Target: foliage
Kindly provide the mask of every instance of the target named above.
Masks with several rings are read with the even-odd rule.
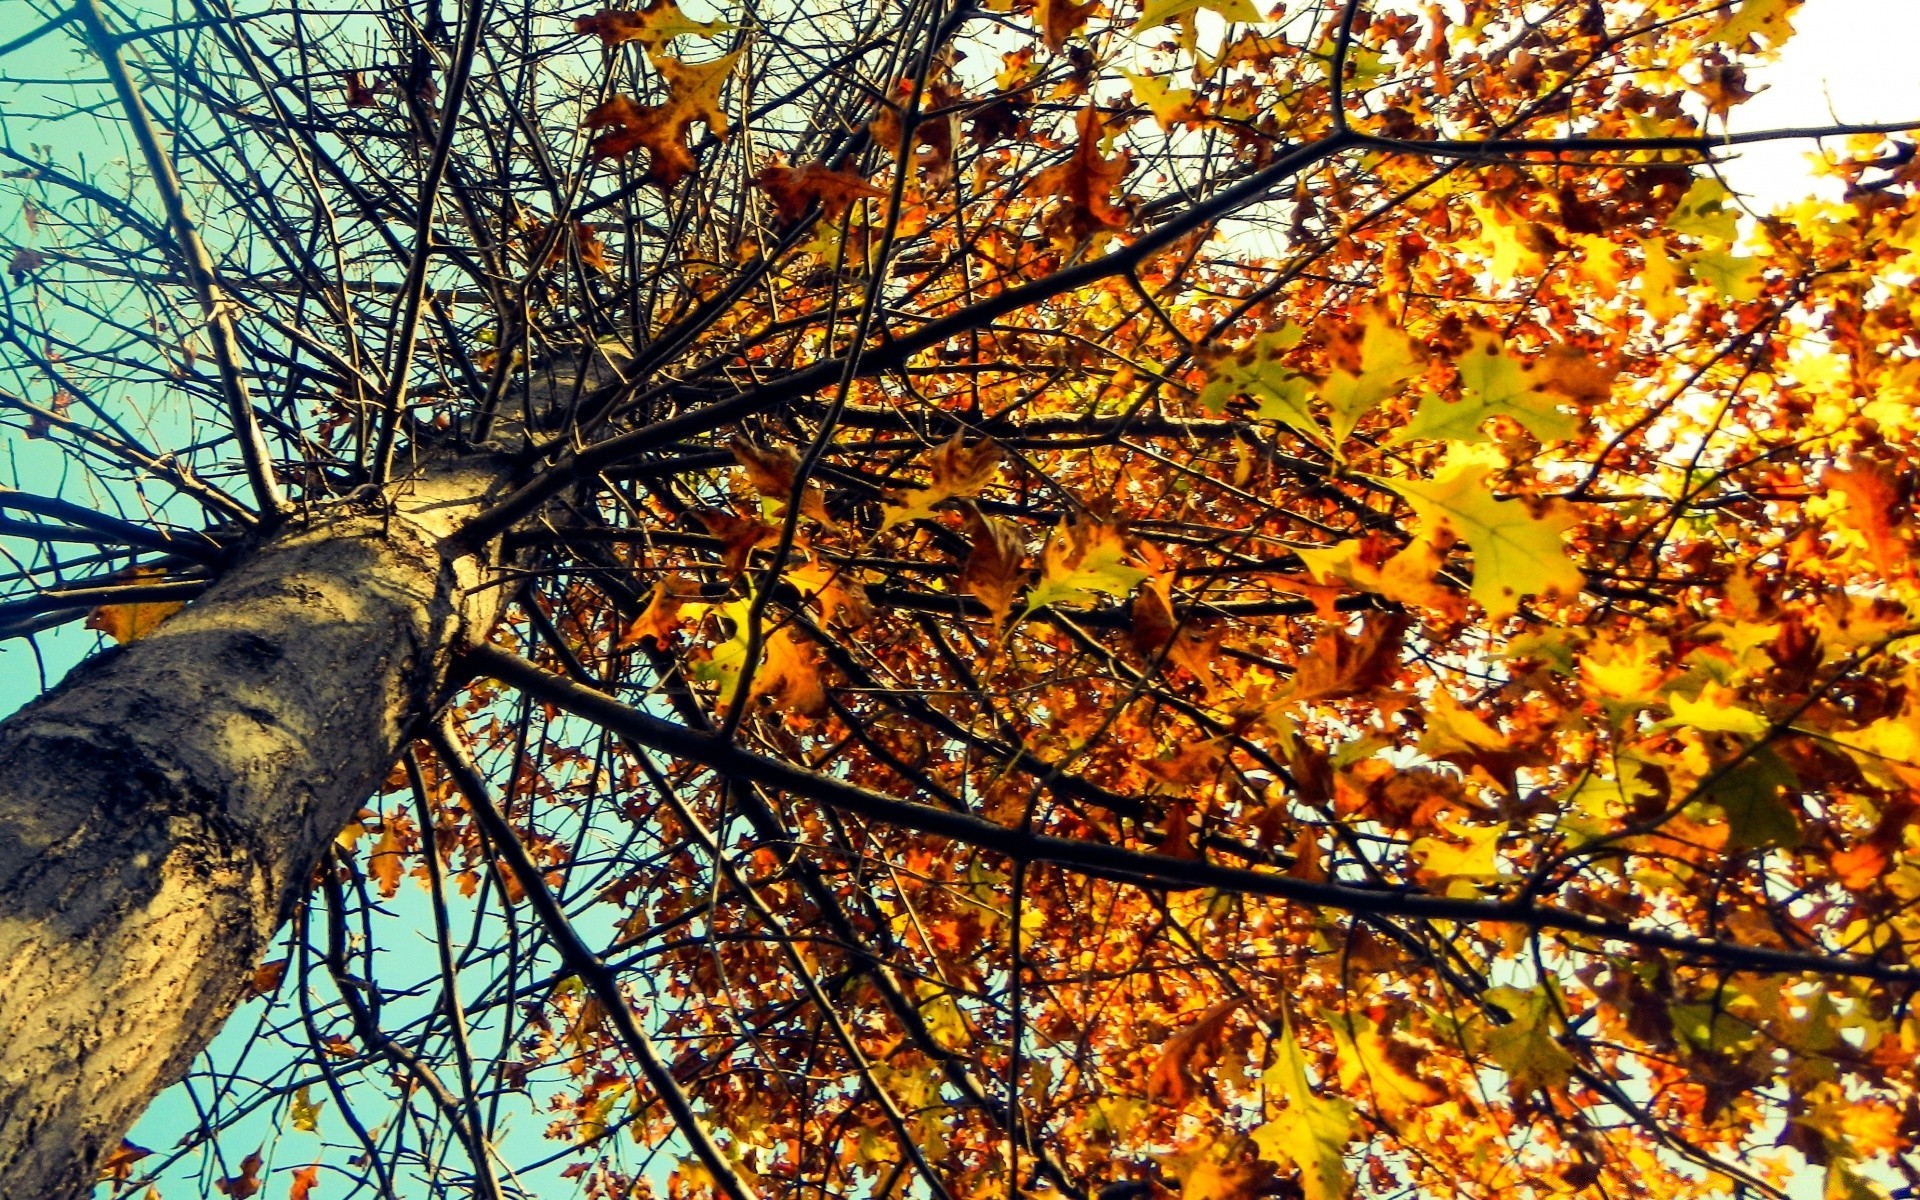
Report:
[[[1026,0],[552,11],[527,4],[294,11],[197,2],[123,46],[201,221],[232,346],[195,299],[190,250],[138,171],[106,183],[59,147],[0,146],[19,203],[2,402],[40,487],[0,492],[15,569],[0,631],[29,636],[96,610],[109,633],[192,594],[271,529],[401,485],[419,465],[532,428],[516,477],[474,529],[500,539],[512,607],[434,746],[415,748],[340,841],[246,1017],[265,1056],[222,1048],[189,1080],[202,1114],[181,1144],[109,1157],[113,1188],[335,1198],[362,1186],[531,1194],[977,1196],[1780,1195],[1796,1172],[1819,1172],[1829,1197],[1875,1196],[1915,1175],[1920,913],[1920,582],[1912,566],[1920,205],[1911,144],[1881,129],[1834,131],[1830,198],[1754,213],[1714,173],[1748,68],[1788,38],[1797,0],[1466,0],[1448,5]]]

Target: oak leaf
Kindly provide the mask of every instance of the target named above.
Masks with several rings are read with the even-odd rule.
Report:
[[[259,1174],[263,1159],[260,1152],[256,1150],[242,1160],[239,1174],[215,1180],[213,1188],[233,1200],[245,1200],[259,1192],[262,1186]]]
[[[1064,206],[1049,219],[1049,228],[1070,242],[1099,231],[1124,228],[1131,218],[1125,205],[1114,200],[1113,194],[1126,177],[1131,162],[1124,151],[1109,159],[1102,153],[1102,120],[1093,105],[1082,108],[1076,118],[1076,141],[1067,160],[1044,169],[1034,179],[1029,190],[1036,196],[1057,196],[1063,198]]]
[[[315,1164],[300,1168],[293,1172],[289,1192],[289,1200],[310,1200],[319,1178],[319,1166]]]
[[[1148,1099],[1179,1109],[1191,1098],[1204,1070],[1212,1061],[1227,1030],[1229,1021],[1239,1006],[1239,1000],[1227,999],[1205,1010],[1195,1021],[1166,1039],[1147,1079]]]
[[[654,0],[635,12],[602,9],[599,13],[577,18],[572,25],[575,33],[596,35],[608,49],[631,42],[638,42],[649,49],[656,48],[677,37],[687,35],[712,38],[733,29],[731,24],[720,20],[702,22],[689,19],[674,0]]]
[[[861,199],[880,198],[887,194],[860,176],[851,172],[832,170],[819,163],[809,163],[799,167],[775,163],[762,168],[754,181],[774,202],[776,215],[783,221],[795,221],[802,217],[817,203],[824,218],[830,222],[839,222],[852,204]]]

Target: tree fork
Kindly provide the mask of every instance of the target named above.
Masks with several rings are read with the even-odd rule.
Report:
[[[503,606],[492,546],[474,546],[450,536],[510,477],[506,455],[440,456],[415,476],[394,482],[379,507],[341,504],[321,519],[291,525],[233,565],[202,597],[142,640],[79,666],[63,685],[0,724],[0,1034],[9,1050],[0,1066],[0,1196],[90,1197],[96,1164],[159,1092],[179,1078],[242,997],[253,967],[307,888],[326,847],[380,782],[448,685],[447,665],[486,635]]]

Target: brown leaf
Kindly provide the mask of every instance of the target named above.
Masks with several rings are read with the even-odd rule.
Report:
[[[1005,625],[1025,576],[1020,564],[1024,553],[1014,528],[985,517],[970,505],[966,515],[966,529],[973,546],[962,572],[962,586],[988,608],[996,623]]]
[[[118,1145],[101,1159],[98,1169],[98,1179],[103,1182],[125,1183],[131,1176],[133,1165],[151,1154],[150,1150],[139,1146],[123,1138]]]
[[[240,1165],[240,1174],[214,1181],[215,1189],[233,1200],[246,1200],[260,1191],[262,1185],[258,1175],[262,1162],[262,1155],[257,1150],[245,1156]]]
[[[1100,116],[1091,104],[1076,117],[1076,143],[1068,160],[1045,169],[1035,179],[1030,189],[1034,195],[1063,197],[1066,206],[1051,221],[1052,227],[1070,239],[1077,239],[1102,229],[1124,228],[1131,218],[1127,210],[1112,199],[1127,174],[1131,162],[1125,151],[1110,159],[1101,154],[1102,129]]]
[[[377,95],[388,89],[384,81],[372,85],[368,84],[362,71],[352,70],[344,73],[343,82],[348,107],[359,108],[372,107],[377,104]]]
[[[249,994],[253,997],[267,996],[277,991],[286,973],[289,960],[282,958],[262,963],[254,969],[249,980]]]
[[[28,274],[44,265],[45,259],[39,252],[27,247],[18,247],[12,255],[6,268],[16,286],[22,284]]]
[[[1317,639],[1306,656],[1301,659],[1285,696],[1292,700],[1339,699],[1362,695],[1391,683],[1398,668],[1401,639],[1409,623],[1405,616],[1369,614],[1359,636],[1351,636],[1337,628],[1330,628]]]
[[[676,575],[664,578],[656,583],[646,608],[623,629],[616,644],[616,650],[627,650],[647,640],[662,649],[667,648],[669,636],[680,626],[680,610],[688,600],[700,595],[698,581],[686,576]]]
[[[858,175],[848,172],[831,170],[818,163],[810,163],[797,168],[776,163],[763,167],[754,181],[773,200],[777,216],[783,221],[793,221],[803,217],[814,204],[819,204],[822,216],[829,221],[838,222],[857,199],[883,197],[885,193]]]
[[[1203,1072],[1213,1059],[1231,1017],[1239,1005],[1238,999],[1228,999],[1209,1008],[1192,1024],[1167,1039],[1149,1075],[1147,1089],[1148,1099],[1177,1108],[1183,1107],[1192,1096]]]
[[[723,561],[729,574],[737,577],[744,569],[754,548],[776,541],[777,529],[756,519],[743,517],[723,509],[698,509],[695,514],[711,535],[722,541]]]

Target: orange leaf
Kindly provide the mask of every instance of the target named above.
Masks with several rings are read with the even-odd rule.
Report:
[[[1194,1023],[1167,1039],[1148,1079],[1147,1092],[1150,1099],[1179,1109],[1191,1098],[1202,1071],[1212,1059],[1226,1030],[1228,1021],[1240,1003],[1235,999],[1227,999],[1206,1010]]]
[[[289,1193],[289,1200],[309,1200],[318,1182],[319,1168],[316,1164],[300,1168],[293,1173]]]
[[[368,864],[369,872],[377,882],[382,898],[392,898],[397,892],[403,869],[402,858],[402,845],[393,826],[388,823],[373,848]]]
[[[1040,30],[1044,44],[1056,53],[1063,49],[1068,38],[1081,28],[1098,5],[1098,0],[1079,3],[1074,0],[1038,0],[1034,14],[1034,19]]]
[[[118,644],[127,644],[147,636],[164,621],[186,605],[181,601],[159,601],[149,603],[133,602],[100,606],[92,611],[85,622],[85,628],[104,633]],[[121,582],[144,586],[162,583],[166,570],[158,567],[140,567],[120,574],[116,579]]]

